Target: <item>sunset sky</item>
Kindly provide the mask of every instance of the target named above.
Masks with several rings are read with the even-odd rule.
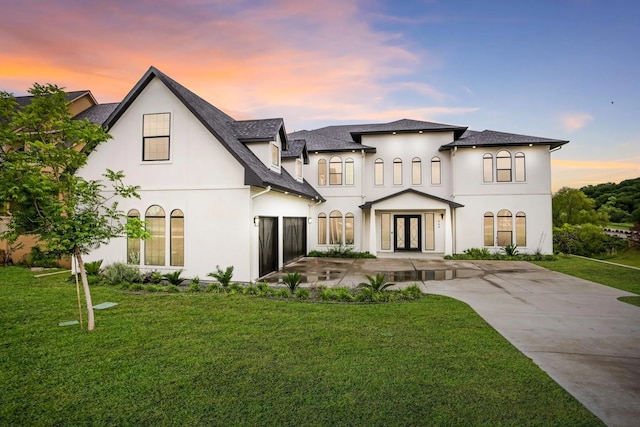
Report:
[[[553,155],[553,188],[580,186],[639,177],[640,169],[640,2],[629,0],[483,0],[320,0],[238,1],[230,0],[111,0],[107,1],[37,0],[0,0],[3,22],[0,28],[0,89],[22,96],[33,83],[54,83],[69,90],[90,89],[99,102],[119,102],[152,64],[236,119],[283,117],[288,131],[311,129],[331,124],[390,121],[405,118],[467,126],[475,130],[489,129],[572,141]]]

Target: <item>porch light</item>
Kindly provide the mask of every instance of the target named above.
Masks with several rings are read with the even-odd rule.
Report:
[[[255,216],[253,219],[253,222],[256,227],[258,227],[260,222],[260,220],[259,216]]]
[[[312,224],[313,220],[312,221],[312,217],[308,217],[307,221],[308,219],[308,224]]]
[[[440,214],[441,220],[444,219],[444,213],[442,213]]]

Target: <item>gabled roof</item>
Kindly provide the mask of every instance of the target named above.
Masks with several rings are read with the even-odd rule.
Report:
[[[87,119],[89,122],[100,125],[103,125],[112,112],[116,109],[119,104],[117,103],[108,103],[106,104],[98,104],[91,107],[74,116],[74,119]]]
[[[152,66],[148,70],[105,121],[105,127],[111,128],[154,78],[159,79],[227,150],[245,169],[245,185],[257,186],[265,188],[270,186],[279,191],[288,192],[316,200],[324,200],[320,194],[306,181],[298,182],[282,168],[280,173],[273,171],[257,158],[253,152],[240,141],[234,127],[235,120],[197,95],[178,83],[156,68]]]
[[[306,146],[306,141],[298,139],[299,140],[289,140],[288,145],[288,149],[281,152],[281,158],[298,158],[301,154],[303,157],[304,164],[309,164],[308,152]]]
[[[349,139],[350,140],[341,139],[323,135],[323,134],[316,131],[303,130],[289,134],[289,139],[304,139],[307,144],[307,150],[313,152],[347,152],[364,150],[367,152],[376,152],[375,148],[356,143]]]
[[[452,208],[457,208],[464,207],[464,205],[445,199],[409,188],[401,191],[381,198],[376,200],[367,202],[359,207],[366,210],[371,208],[374,204],[400,196],[404,194],[413,194],[448,204]]]
[[[234,121],[230,123],[238,139],[243,142],[274,141],[279,133],[282,133],[281,138],[284,135],[286,142],[286,132],[284,132],[284,122],[282,118],[275,118],[273,119],[250,120]]]
[[[65,92],[65,99],[70,103],[88,94],[95,104],[97,104],[97,102],[93,96],[93,94],[88,90],[83,90],[81,91],[73,91]],[[30,104],[32,102],[33,96],[31,95],[24,96],[19,96],[14,98],[20,107],[23,107]]]
[[[509,146],[543,145],[547,145],[553,149],[561,146],[569,142],[565,140],[550,139],[532,136],[515,134],[495,131],[491,130],[485,130],[480,132],[474,131],[468,131],[460,138],[450,143],[440,147],[440,151],[450,150],[455,147],[474,147],[479,146],[486,147]]]

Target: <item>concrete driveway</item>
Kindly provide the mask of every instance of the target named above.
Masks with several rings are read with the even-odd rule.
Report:
[[[640,426],[640,308],[618,301],[617,297],[635,295],[623,291],[547,270],[527,262],[483,261],[451,261],[420,259],[380,259],[369,260],[304,258],[286,267],[286,271],[301,271],[305,283],[332,286],[354,286],[366,280],[365,275],[384,271],[398,287],[416,283],[427,293],[449,296],[467,303],[494,328],[597,416],[610,426]],[[270,279],[275,280],[283,273],[275,273]]]

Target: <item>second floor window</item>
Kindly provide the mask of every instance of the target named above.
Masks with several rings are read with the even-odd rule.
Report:
[[[331,158],[329,164],[329,181],[330,185],[342,185],[342,162],[341,158],[336,156]]]
[[[436,185],[440,185],[441,183],[441,162],[439,158],[434,156],[431,160],[431,184]]]
[[[318,159],[318,185],[321,186],[325,186],[327,183],[326,177],[327,171],[327,165],[326,160],[322,159]]]
[[[511,155],[508,151],[504,150],[497,153],[496,158],[496,177],[498,182],[512,182],[512,174]]]
[[[379,186],[383,185],[384,183],[384,163],[382,159],[377,159],[375,160],[374,169],[374,185]]]
[[[415,185],[421,185],[421,174],[422,176],[421,169],[421,162],[420,158],[417,157],[412,160],[412,184]]]
[[[402,185],[402,161],[400,158],[396,158],[393,162],[393,184],[396,185]]]
[[[279,167],[280,165],[280,149],[277,144],[272,143],[271,146],[271,162],[272,166]]]
[[[484,154],[483,159],[483,182],[493,182],[493,157],[492,155],[487,153],[488,154]]]
[[[524,153],[520,152],[515,154],[514,160],[515,162],[515,182],[523,182],[526,180],[525,165],[525,157]]]
[[[147,114],[143,115],[143,161],[158,161],[169,160],[170,146],[170,113],[160,113],[156,114]]]
[[[354,160],[348,157],[345,161],[345,185],[354,185]]]

